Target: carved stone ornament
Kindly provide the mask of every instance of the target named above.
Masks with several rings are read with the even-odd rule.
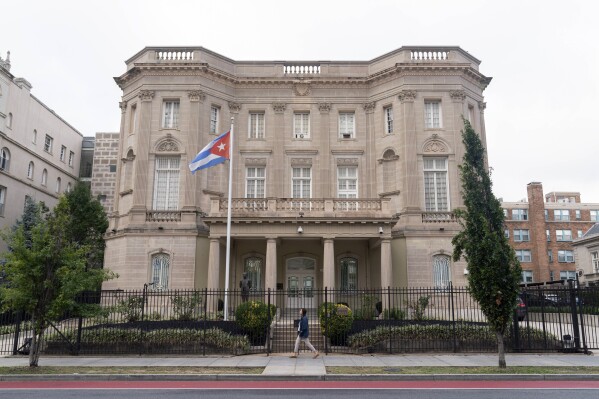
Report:
[[[266,166],[267,164],[267,159],[265,158],[247,158],[245,161],[245,165],[248,166]]]
[[[486,102],[484,102],[480,101],[479,103],[478,101],[478,107],[481,112],[485,112],[484,111],[486,108]]]
[[[240,104],[236,102],[228,102],[228,107],[229,105],[230,112],[235,113],[239,113],[239,112],[241,108],[241,104]]]
[[[284,103],[273,103],[272,106],[275,113],[283,113],[286,109],[286,104]]]
[[[204,101],[206,96],[205,95],[203,91],[199,90],[191,90],[193,91],[188,91],[188,94],[190,101],[195,102],[201,101],[203,102]]]
[[[358,166],[358,158],[337,158],[336,160],[336,164],[339,166]]]
[[[369,102],[363,104],[363,107],[366,112],[366,113],[370,113],[374,112],[374,111],[376,104],[375,102]]]
[[[446,145],[445,145],[442,141],[434,139],[429,141],[425,144],[423,152],[426,153],[444,153],[448,152]]]
[[[416,91],[414,90],[403,90],[399,93],[398,97],[401,102],[412,102],[415,100],[416,96]]]
[[[121,101],[123,102],[119,102],[119,106],[121,110],[122,113],[125,113],[127,108],[127,102],[125,101]]]
[[[308,81],[302,81],[298,82],[294,82],[294,87],[293,85],[294,93],[298,96],[306,96],[310,94],[311,93],[311,89],[310,82]]]
[[[296,166],[311,166],[312,164],[312,159],[310,158],[292,158],[291,161],[291,165]]]
[[[320,112],[322,113],[326,113],[330,112],[331,108],[331,103],[319,103],[318,106]]]
[[[150,90],[141,90],[138,96],[139,97],[141,101],[152,101],[152,100],[154,96],[155,92]]]
[[[157,148],[157,152],[179,152],[179,148],[176,142],[172,140],[167,139],[160,143]]]
[[[455,102],[462,102],[465,100],[466,96],[465,91],[463,90],[450,90],[449,92],[451,99]]]

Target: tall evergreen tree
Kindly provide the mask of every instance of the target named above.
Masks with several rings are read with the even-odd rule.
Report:
[[[492,191],[492,185],[485,158],[485,152],[480,139],[468,121],[464,119],[463,141],[466,151],[463,159],[463,163],[459,166],[465,210],[455,211],[463,230],[454,237],[452,242],[454,246],[453,258],[456,262],[462,255],[468,263],[468,287],[472,296],[479,304],[491,328],[496,332],[500,368],[506,368],[504,340],[505,333],[513,317],[519,291],[518,287],[521,275],[521,268],[513,250],[504,235],[504,216],[501,204]]]

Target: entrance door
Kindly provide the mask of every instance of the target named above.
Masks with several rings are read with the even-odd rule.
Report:
[[[312,308],[316,306],[313,291],[315,287],[315,274],[316,264],[315,260],[310,258],[299,257],[297,258],[292,258],[287,261],[287,277],[286,281],[287,301],[287,308]]]

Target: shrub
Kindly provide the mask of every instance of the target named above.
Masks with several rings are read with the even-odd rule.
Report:
[[[356,309],[354,312],[354,319],[359,320],[369,320],[373,319],[377,316],[377,312],[376,305],[378,298],[374,296],[369,295],[361,296],[361,304],[360,308]]]
[[[244,331],[246,333],[253,337],[260,337],[265,336],[271,317],[269,317],[269,310],[267,305],[260,301],[247,301],[238,306],[235,313],[236,322]],[[271,313],[274,307],[276,313],[276,307],[271,304]]]
[[[120,301],[116,307],[116,311],[122,315],[123,319],[127,322],[132,322],[139,321],[141,318],[142,311],[144,304],[143,298],[139,296],[132,296],[128,298]]]
[[[333,341],[343,340],[351,329],[353,321],[353,312],[348,306],[341,304],[324,303],[319,306],[318,312],[321,329],[322,334]]]
[[[426,319],[425,312],[429,305],[430,300],[430,296],[420,296],[417,301],[412,301],[408,302],[408,306],[412,311],[414,320],[421,321]]]
[[[194,319],[194,315],[198,316],[197,315],[199,308],[202,303],[202,298],[200,292],[196,292],[192,295],[175,295],[172,300],[174,314],[177,320],[188,321]]]
[[[389,320],[404,320],[406,315],[404,310],[396,308],[392,308],[390,309],[385,309],[383,313],[384,313],[383,318]]]

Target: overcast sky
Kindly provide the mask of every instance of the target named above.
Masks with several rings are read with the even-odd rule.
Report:
[[[118,132],[120,120],[120,90],[112,78],[125,72],[124,61],[146,46],[202,46],[235,60],[370,60],[402,46],[417,45],[457,45],[482,61],[480,72],[494,79],[485,91],[487,143],[495,194],[507,201],[517,201],[526,197],[526,183],[541,181],[545,191],[580,191],[583,202],[599,203],[598,151],[599,143],[599,1],[546,1],[386,0],[296,1],[274,0],[187,1],[175,0],[116,1],[112,0],[50,1],[13,0],[4,2],[0,22],[0,55],[5,58],[7,49],[11,52],[11,72],[17,77],[25,77],[33,86],[33,94],[87,137],[99,132]]]

